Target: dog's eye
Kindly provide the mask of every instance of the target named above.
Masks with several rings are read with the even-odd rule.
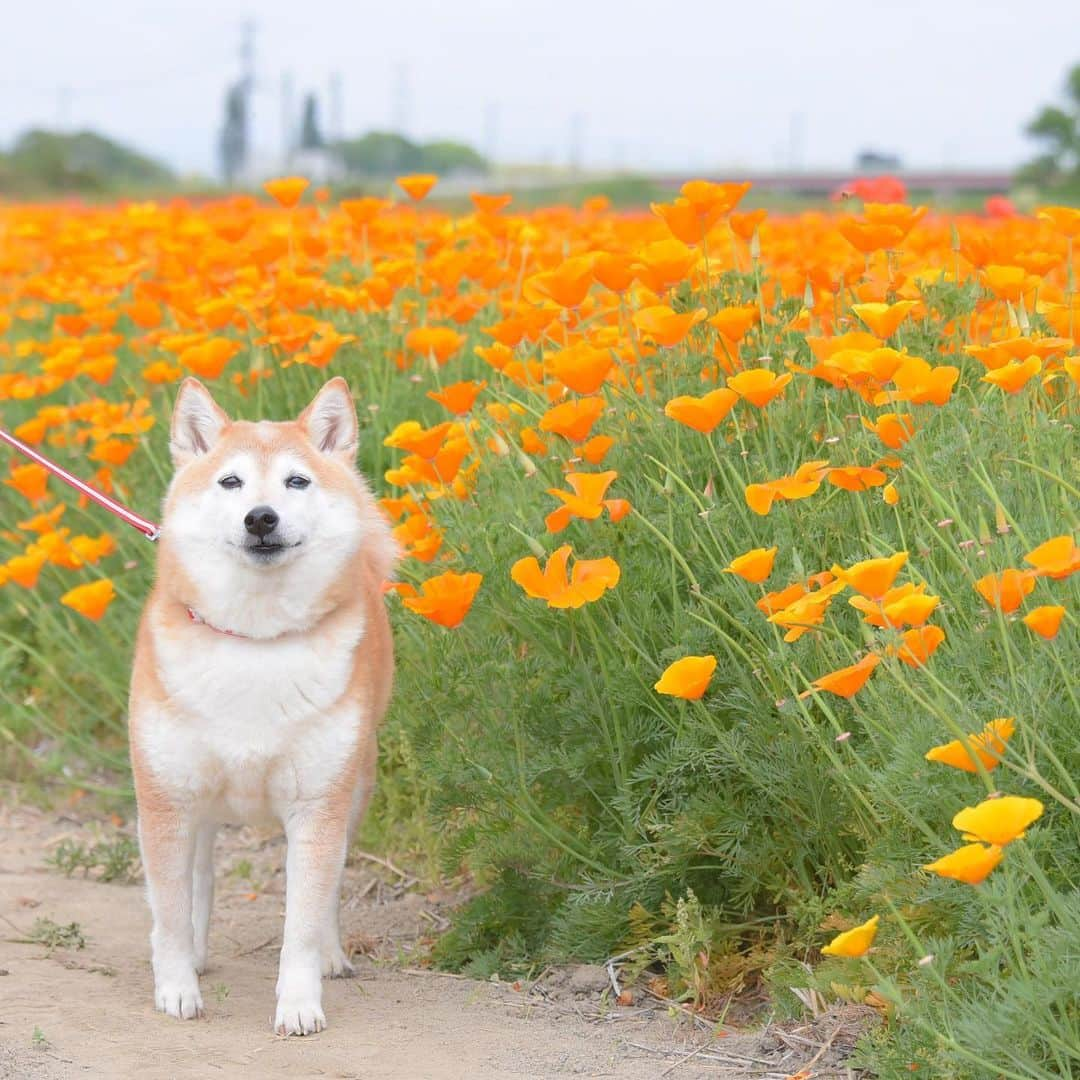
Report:
[[[298,489],[303,489],[309,486],[310,482],[309,478],[299,475],[293,475],[288,477],[285,483],[287,488]]]
[[[233,474],[229,474],[221,478],[218,482],[221,487],[230,490],[241,488],[243,483],[240,478]]]

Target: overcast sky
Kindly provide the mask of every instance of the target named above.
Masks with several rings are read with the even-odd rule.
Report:
[[[409,136],[463,138],[500,160],[567,162],[578,143],[584,165],[737,171],[790,166],[849,168],[860,148],[896,152],[909,167],[1009,167],[1034,154],[1021,129],[1040,105],[1059,97],[1066,69],[1080,59],[1080,4],[1075,0],[908,0],[900,4],[871,0],[753,0],[741,4],[718,0],[457,0],[451,4],[425,0],[116,0],[49,2],[6,3],[0,45],[0,148],[29,126],[93,128],[154,154],[183,172],[214,170],[224,88],[239,75],[240,28],[249,17],[256,23],[256,148],[265,160],[281,152],[283,73],[291,73],[295,102],[309,89],[320,93],[326,122],[331,72],[341,73],[343,126],[348,134],[403,125]]]

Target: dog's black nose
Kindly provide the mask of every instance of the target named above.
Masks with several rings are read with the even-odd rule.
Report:
[[[244,523],[248,532],[261,539],[265,537],[275,529],[279,522],[279,516],[270,506],[261,505],[253,508],[244,518]]]

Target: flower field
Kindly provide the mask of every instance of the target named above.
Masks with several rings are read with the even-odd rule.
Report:
[[[1080,210],[1049,206],[1021,215],[1000,199],[983,215],[947,215],[907,204],[893,184],[832,212],[782,216],[739,209],[748,185],[693,181],[650,212],[615,213],[603,199],[517,214],[509,196],[477,195],[458,213],[429,206],[434,177],[402,177],[396,196],[335,201],[295,177],[267,183],[268,198],[91,207],[0,205],[0,425],[153,519],[168,479],[167,420],[178,380],[197,375],[232,416],[295,416],[326,377],[345,375],[358,401],[361,457],[405,556],[389,590],[400,664],[369,835],[390,850],[423,852],[482,886],[433,949],[437,961],[485,977],[560,959],[622,957],[652,991],[719,1018],[733,995],[754,992],[781,1012],[836,999],[874,1005],[886,1020],[859,1053],[880,1076],[1043,1078],[1080,1072],[1080,444],[1076,429],[1080,399]],[[153,569],[147,541],[12,454],[0,466],[0,754],[15,778],[55,776],[79,788],[126,792],[125,699],[133,630]]]

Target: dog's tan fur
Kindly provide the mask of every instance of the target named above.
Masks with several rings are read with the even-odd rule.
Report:
[[[374,785],[377,728],[390,698],[394,652],[381,588],[392,569],[394,550],[385,522],[354,465],[356,415],[343,379],[331,380],[295,423],[231,422],[194,379],[182,386],[174,412],[172,445],[177,472],[166,499],[156,579],[139,627],[131,688],[130,745],[139,813],[139,831],[154,923],[152,939],[157,1008],[180,1017],[197,1015],[202,1007],[196,973],[204,968],[212,882],[212,836],[218,821],[269,816],[283,820],[289,841],[286,918],[275,1028],[285,1034],[307,1034],[323,1027],[320,974],[345,974],[349,968],[336,933],[338,892],[350,830],[364,810]],[[254,490],[276,492],[274,472],[283,460],[309,477],[333,541],[332,575],[319,561],[318,531],[282,564],[251,569],[242,550],[220,554],[211,546],[203,574],[201,547],[192,554],[190,507],[200,505],[208,522],[242,511],[254,496],[230,501],[216,491],[219,475],[229,462],[241,462]],[[192,659],[202,657],[208,686],[223,686],[221,710],[192,679]],[[296,697],[279,703],[266,697],[279,670]],[[248,716],[242,681],[248,679],[256,703]],[[236,559],[236,596],[230,596],[231,559]],[[311,503],[292,495],[298,517]],[[223,547],[236,547],[225,530]],[[312,687],[303,685],[310,666]]]

